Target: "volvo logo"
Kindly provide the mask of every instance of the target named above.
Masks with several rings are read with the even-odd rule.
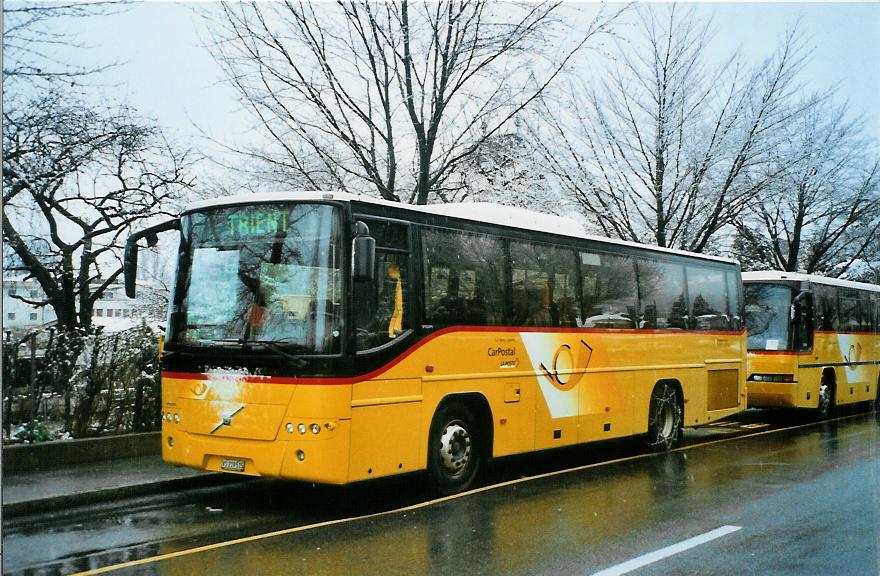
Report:
[[[223,426],[231,426],[232,418],[238,413],[246,407],[242,405],[230,413],[226,414],[222,416],[220,421],[214,426],[210,433],[212,434],[218,430]]]

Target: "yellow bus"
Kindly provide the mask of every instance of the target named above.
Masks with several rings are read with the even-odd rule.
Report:
[[[645,435],[652,449],[668,449],[680,439],[682,426],[704,425],[745,409],[745,348],[740,271],[736,261],[587,236],[575,221],[497,205],[473,204],[410,206],[348,194],[299,192],[236,197],[193,204],[178,219],[130,236],[126,249],[126,287],[133,295],[139,239],[154,243],[160,230],[179,229],[180,242],[162,362],[163,457],[168,462],[201,469],[337,484],[427,469],[441,493],[468,489],[490,458],[631,435]]]
[[[749,349],[748,405],[758,407],[812,408],[821,419],[832,416],[837,406],[861,402],[876,401],[880,377],[880,286],[802,274],[776,271],[744,272],[745,314]]]

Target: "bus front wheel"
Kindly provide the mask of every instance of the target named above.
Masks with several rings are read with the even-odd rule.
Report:
[[[819,390],[818,405],[816,414],[819,420],[824,420],[833,416],[835,409],[834,388],[833,383],[827,375],[823,375]]]
[[[670,449],[680,440],[682,433],[683,414],[676,387],[666,382],[660,382],[655,387],[650,400],[647,445],[653,451],[662,451]]]
[[[482,462],[482,447],[481,432],[472,411],[464,404],[453,402],[442,406],[435,415],[432,424],[429,439],[429,452],[428,465],[430,474],[437,491],[442,495],[450,495],[465,491],[475,482],[480,471]]]

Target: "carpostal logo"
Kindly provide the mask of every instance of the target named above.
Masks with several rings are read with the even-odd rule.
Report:
[[[862,349],[861,343],[857,342],[850,345],[846,355],[843,356],[844,361],[848,369],[856,369],[855,364],[861,363]]]
[[[586,369],[589,365],[593,350],[589,344],[581,339],[575,350],[568,344],[563,344],[558,347],[549,366],[542,362],[540,366],[546,379],[556,388],[561,391],[568,391],[575,387],[585,375],[583,371],[572,372],[573,369]]]
[[[486,354],[490,357],[510,357],[516,355],[516,347],[493,347],[495,348],[489,347]]]
[[[528,332],[520,333],[520,337],[531,365],[535,367],[535,376],[544,400],[552,418],[556,419],[580,415],[579,402],[579,383],[587,381],[584,371],[590,366],[594,349],[586,340],[580,339],[575,340],[563,335]]]

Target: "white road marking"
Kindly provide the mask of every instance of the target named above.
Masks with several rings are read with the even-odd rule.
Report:
[[[638,557],[595,573],[591,576],[617,576],[625,574],[642,567],[695,547],[740,530],[742,527],[727,525],[650,553]]]

